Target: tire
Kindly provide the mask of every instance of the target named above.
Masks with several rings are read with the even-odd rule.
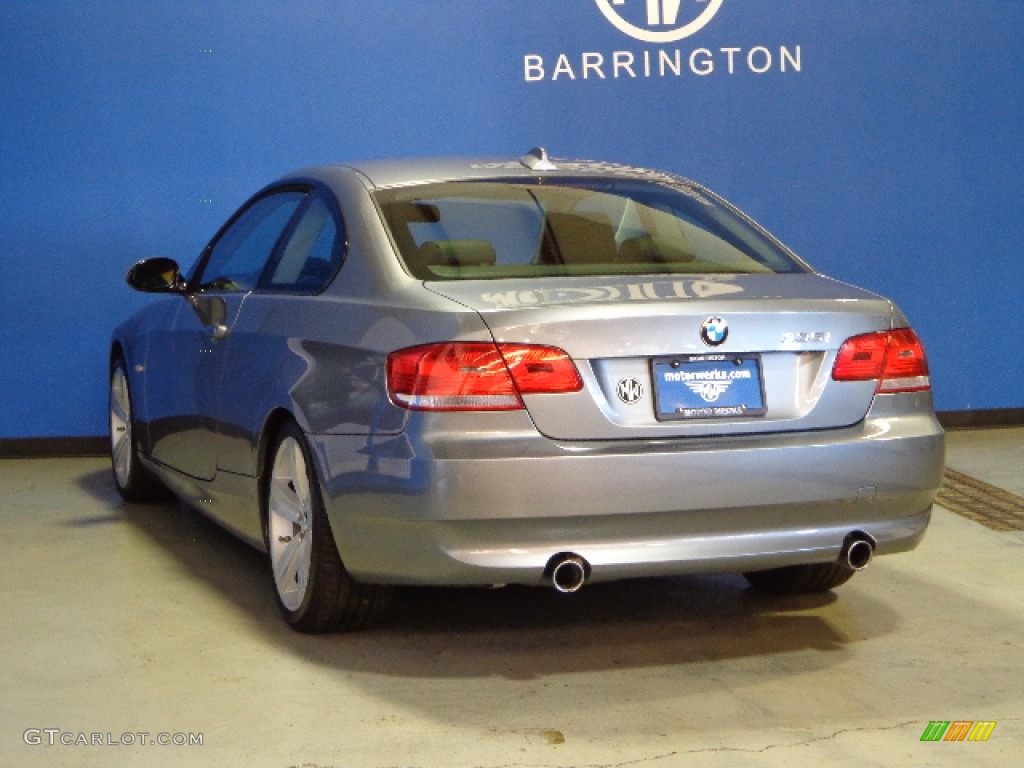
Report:
[[[828,591],[849,581],[856,571],[837,563],[815,563],[817,564],[798,565],[763,571],[748,572],[743,575],[756,590],[770,593],[791,595],[810,594]]]
[[[127,367],[123,358],[117,358],[111,370],[109,396],[109,427],[112,474],[116,488],[126,502],[147,502],[165,499],[169,494],[162,484],[142,464],[139,457],[132,398],[127,373]]]
[[[349,576],[340,558],[325,510],[305,437],[295,422],[288,422],[278,433],[271,445],[268,468],[263,484],[262,499],[266,525],[267,547],[278,605],[285,620],[296,630],[306,633],[361,629],[378,617],[388,602],[391,589],[381,586],[360,584]]]

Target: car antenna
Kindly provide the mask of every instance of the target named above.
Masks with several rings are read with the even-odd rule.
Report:
[[[541,147],[534,147],[527,154],[520,158],[520,162],[526,167],[535,171],[547,171],[558,170],[556,165],[550,160],[547,151]]]

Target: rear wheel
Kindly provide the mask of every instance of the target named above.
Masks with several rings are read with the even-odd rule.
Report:
[[[846,583],[856,571],[838,563],[815,563],[817,564],[798,565],[763,571],[748,572],[743,575],[753,587],[761,591],[779,594],[808,594],[827,591]]]
[[[110,451],[113,477],[118,491],[125,500],[131,502],[155,501],[166,497],[167,492],[157,479],[141,464],[137,446],[132,399],[124,359],[118,358],[111,369],[109,397],[109,419]]]
[[[266,515],[267,544],[278,603],[284,617],[295,630],[310,633],[357,629],[367,624],[383,610],[390,593],[387,587],[361,584],[352,579],[344,568],[325,511],[305,438],[296,424],[289,422],[280,431],[271,446],[269,472],[264,484],[263,498]]]

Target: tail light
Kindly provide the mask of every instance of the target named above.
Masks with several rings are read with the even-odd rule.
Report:
[[[931,390],[929,371],[923,347],[915,333],[909,327],[885,332],[872,333],[849,338],[840,349],[833,369],[832,378],[838,381],[854,381],[877,380],[876,393],[889,393]]]
[[[574,363],[564,351],[553,347],[533,345],[466,342],[444,342],[399,350],[388,355],[387,372],[388,391],[392,402],[401,407],[416,410],[454,411],[467,410],[515,410],[525,408],[520,395],[575,392],[582,389],[582,381]]]

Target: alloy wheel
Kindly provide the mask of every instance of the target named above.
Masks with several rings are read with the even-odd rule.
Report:
[[[132,468],[133,447],[132,438],[132,423],[131,402],[127,379],[121,366],[117,366],[113,372],[111,379],[109,410],[110,433],[112,462],[115,478],[118,485],[122,489],[128,486]]]
[[[274,579],[282,605],[290,611],[297,611],[304,601],[309,584],[313,545],[312,531],[313,505],[306,461],[301,447],[295,439],[289,436],[281,441],[274,458],[269,489],[268,520],[269,547]]]

